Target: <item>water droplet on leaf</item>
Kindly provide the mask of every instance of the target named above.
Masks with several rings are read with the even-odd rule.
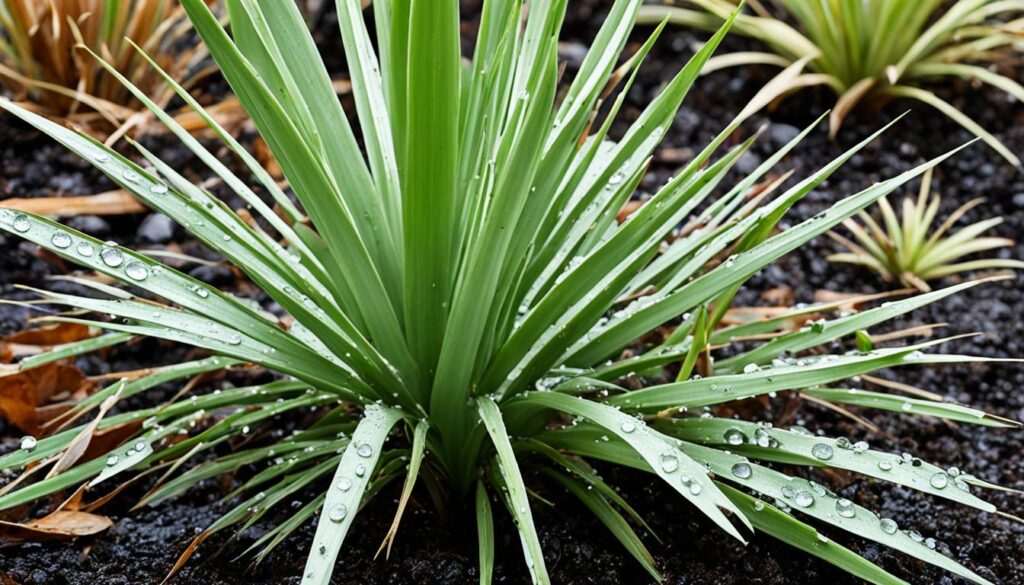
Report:
[[[813,446],[810,453],[816,458],[820,460],[828,460],[832,458],[834,452],[832,447],[823,443],[818,443]]]
[[[331,521],[335,523],[341,523],[346,517],[348,512],[347,507],[343,504],[337,504],[330,509],[328,517]]]
[[[123,254],[115,248],[110,247],[106,247],[101,250],[100,256],[102,260],[107,266],[112,267],[120,266],[123,262]]]
[[[126,275],[134,280],[139,281],[145,280],[148,276],[149,272],[146,266],[140,262],[136,261],[132,261],[127,263],[124,270]]]
[[[673,454],[663,454],[660,459],[660,464],[664,473],[673,473],[678,469],[679,465],[678,458]]]
[[[68,233],[63,231],[55,231],[51,238],[51,242],[56,248],[65,249],[71,245],[72,239]]]
[[[808,491],[804,490],[800,490],[795,494],[794,499],[795,503],[800,506],[805,508],[810,506],[814,504],[814,498],[812,494]]]
[[[28,216],[24,214],[19,214],[14,217],[12,225],[14,229],[18,232],[23,233],[28,231],[31,226],[31,222]]]
[[[752,475],[752,469],[750,465],[746,463],[738,463],[733,465],[731,469],[731,473],[738,478],[743,479],[749,479]]]
[[[746,437],[739,429],[733,428],[729,428],[725,433],[724,437],[727,443],[734,446],[743,445],[746,441]]]

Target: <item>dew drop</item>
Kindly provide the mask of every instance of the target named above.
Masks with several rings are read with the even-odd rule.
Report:
[[[238,333],[232,332],[226,337],[226,342],[231,345],[239,345],[242,341],[241,337]]]
[[[161,183],[156,183],[150,187],[150,192],[154,194],[161,195],[168,193],[168,188],[165,184]]]
[[[350,478],[342,477],[337,480],[336,487],[340,492],[346,492],[350,490],[353,484]]]
[[[341,523],[346,517],[348,512],[347,507],[343,504],[337,504],[330,509],[328,517],[331,521],[335,523]]]
[[[100,256],[105,265],[112,267],[119,267],[123,262],[123,256],[121,252],[115,248],[109,247],[105,247],[100,251]]]
[[[88,242],[82,241],[77,244],[76,248],[76,252],[81,256],[86,257],[91,257],[94,253],[94,246]]]
[[[363,477],[366,473],[366,469],[364,465],[360,464],[356,466],[355,470],[355,474],[359,477]]]
[[[106,460],[106,465],[108,466],[112,466],[116,465],[119,459],[118,455],[114,454],[109,454]]]
[[[743,371],[746,374],[750,374],[759,371],[759,366],[754,363],[750,363],[744,366]]]
[[[127,181],[133,183],[137,183],[141,177],[136,172],[130,169],[124,169],[122,172],[122,177]]]
[[[130,278],[137,281],[145,280],[148,276],[149,272],[146,266],[140,262],[136,261],[130,261],[125,266],[125,274]]]
[[[879,469],[883,471],[888,471],[892,470],[893,466],[891,462],[885,461],[879,461],[877,465],[878,465]]]
[[[879,525],[880,529],[887,534],[892,535],[896,533],[898,529],[897,523],[893,520],[889,518],[884,518],[880,520]]]
[[[828,460],[832,458],[834,452],[832,447],[823,443],[819,443],[812,446],[811,453],[816,459],[823,460]]]
[[[800,506],[805,508],[809,507],[814,504],[814,497],[809,491],[801,490],[795,493],[794,499],[795,503]]]
[[[360,457],[367,458],[371,457],[373,454],[373,449],[371,445],[367,443],[362,443],[357,447],[356,452]]]
[[[136,451],[141,452],[145,450],[147,446],[146,442],[140,440],[135,443],[134,447]]]
[[[30,451],[35,449],[37,445],[37,439],[32,436],[26,436],[21,439],[20,446],[22,450]]]
[[[93,159],[98,162],[103,163],[109,162],[110,158],[107,154],[101,151],[95,151],[92,155]]]
[[[673,454],[663,454],[660,459],[660,464],[664,473],[673,473],[678,469],[679,465],[678,458]]]
[[[737,463],[731,467],[731,473],[736,477],[742,479],[749,479],[752,475],[752,469],[750,465],[746,463]]]
[[[945,488],[948,484],[948,477],[946,473],[942,472],[937,472],[933,475],[932,475],[929,482],[931,486],[937,489],[941,489]]]
[[[689,486],[689,490],[691,494],[695,496],[700,494],[702,490],[702,486],[696,482],[692,482]]]
[[[839,516],[846,518],[853,518],[856,513],[854,504],[849,499],[840,499],[836,501],[836,510]]]
[[[727,443],[734,446],[743,445],[746,441],[746,437],[739,429],[731,428],[725,432],[724,437]]]
[[[620,427],[623,433],[630,433],[634,432],[636,428],[636,424],[631,421],[624,421]]]
[[[754,441],[759,447],[766,448],[777,446],[777,442],[772,438],[766,430],[762,428],[758,428],[754,434]]]
[[[12,225],[14,229],[18,232],[23,233],[28,231],[31,227],[31,223],[28,216],[24,214],[19,214],[14,217]]]
[[[63,231],[55,231],[51,237],[51,242],[56,248],[65,249],[71,245],[72,239],[68,233]]]

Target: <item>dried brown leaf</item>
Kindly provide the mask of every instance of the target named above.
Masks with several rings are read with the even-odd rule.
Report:
[[[27,433],[37,434],[44,423],[67,409],[68,404],[53,404],[69,399],[88,382],[79,368],[70,365],[55,363],[49,363],[37,368],[0,377],[0,417]]]
[[[42,518],[23,523],[0,521],[0,538],[8,542],[32,542],[64,540],[97,534],[106,530],[114,524],[108,517],[74,510],[59,510]]]

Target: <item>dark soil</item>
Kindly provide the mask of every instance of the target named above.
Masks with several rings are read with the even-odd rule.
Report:
[[[159,583],[190,539],[226,509],[223,483],[211,480],[172,502],[128,514],[128,501],[104,510],[116,519],[115,527],[101,537],[68,543],[16,545],[0,549],[0,582],[26,585]],[[604,474],[651,523],[664,544],[647,539],[669,584],[856,584],[844,572],[761,535],[744,547],[728,538],[674,494],[644,475],[607,466]],[[373,558],[393,513],[397,492],[393,487],[359,513],[332,582],[371,584],[476,584],[475,536],[470,517],[439,517],[426,501],[408,511],[390,560]],[[971,135],[924,105],[897,102],[855,113],[834,143],[820,127],[783,165],[803,177],[910,107],[911,113],[792,210],[790,222],[809,217],[839,199],[969,141]],[[885,432],[873,433],[832,412],[783,394],[766,407],[763,418],[869,441],[874,447],[911,453],[944,466],[955,465],[979,477],[1009,487],[1024,489],[1023,434],[874,412],[862,413]],[[818,476],[839,493],[940,541],[939,549],[998,584],[1024,583],[1024,524],[933,500],[907,490],[847,476]],[[555,507],[534,509],[554,583],[607,585],[651,580],[596,520],[559,489],[542,481],[532,482]],[[948,343],[944,351],[994,357],[1024,357],[1024,299],[1019,278],[981,287],[918,311],[894,327],[946,321],[945,334],[983,332],[979,337]],[[103,178],[57,146],[8,118],[0,118],[0,193],[5,197],[93,193],[111,188]],[[769,70],[735,71],[702,77],[683,106],[642,189],[651,189],[713,137],[771,75]],[[962,222],[998,215],[1007,220],[994,231],[1011,238],[1024,231],[1024,178],[988,147],[974,145],[935,172],[945,214],[976,195],[988,198]],[[181,585],[297,583],[315,525],[309,522],[259,567],[236,557],[268,527],[266,520],[233,542],[215,538],[207,542],[172,582]],[[981,365],[907,369],[881,374],[1009,418],[1024,419],[1024,371],[1017,365]],[[825,262],[824,257],[834,249],[831,240],[820,238],[754,277],[736,304],[765,304],[761,291],[788,286],[797,302],[811,302],[816,291],[870,292],[891,288],[871,273]],[[999,93],[955,84],[941,93],[1019,153],[1024,153],[1024,107]],[[744,136],[766,121],[773,123],[743,163],[751,168],[832,104],[824,92],[803,92],[745,126]],[[648,59],[627,102],[624,119],[635,116],[690,54],[696,37],[669,28]],[[0,235],[0,296],[24,298],[13,284],[62,286],[45,280],[62,269],[11,236]],[[960,580],[886,548],[831,531],[829,535],[904,579],[919,584],[956,583]],[[115,350],[105,361],[93,358],[78,361],[89,374],[180,360],[186,350],[151,341]],[[128,244],[155,245],[139,228],[154,220],[143,217],[103,218],[77,217],[71,223],[88,232]],[[516,535],[509,519],[499,516],[496,583],[528,583]],[[602,20],[602,3],[572,3],[563,56],[571,63]],[[340,48],[329,11],[316,30],[333,71],[341,71]],[[0,304],[0,334],[25,327],[26,310]],[[985,495],[1001,510],[1024,517],[1020,497],[996,492]],[[196,166],[179,148],[156,143],[160,153],[181,169]],[[196,275],[219,286],[231,286],[235,279],[224,269],[197,269]],[[201,253],[179,228],[169,238],[191,253]],[[746,47],[744,40],[728,39],[722,51]],[[1006,257],[1024,257],[1024,244],[1004,252]],[[0,436],[17,437],[17,431],[0,425]]]

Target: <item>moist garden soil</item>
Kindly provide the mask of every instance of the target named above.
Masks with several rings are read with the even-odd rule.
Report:
[[[130,585],[160,582],[190,540],[232,504],[219,501],[236,479],[207,480],[182,497],[132,513],[128,509],[146,486],[135,487],[102,511],[116,520],[112,529],[97,537],[70,542],[8,545],[0,548],[0,585]],[[766,536],[754,535],[745,546],[726,536],[680,498],[647,475],[602,465],[599,470],[648,520],[661,541],[645,538],[670,584],[689,585],[858,583],[858,579]],[[456,509],[442,517],[419,492],[407,512],[389,560],[374,555],[390,523],[398,494],[396,484],[376,498],[358,515],[346,541],[332,583],[351,584],[470,585],[478,582],[473,517]],[[799,424],[831,435],[869,441],[873,447],[912,454],[944,466],[957,466],[987,481],[1024,489],[1024,434],[871,411],[861,413],[883,431],[876,432],[786,392],[745,414],[783,425]],[[925,105],[895,102],[862,109],[849,119],[835,142],[820,127],[780,166],[804,177],[906,110],[913,111],[791,210],[790,223],[812,216],[840,198],[967,142],[972,136]],[[846,497],[939,541],[939,549],[996,583],[1024,584],[1024,524],[851,475],[813,471],[810,476]],[[534,511],[552,581],[558,584],[609,585],[652,581],[591,514],[555,485],[531,477],[538,492],[554,505],[535,504]],[[923,309],[890,327],[946,322],[942,335],[981,332],[979,336],[947,343],[943,351],[999,358],[1024,356],[1024,298],[1018,278],[978,287]],[[720,130],[770,76],[771,70],[750,69],[714,73],[698,80],[660,148],[639,196],[649,194]],[[6,198],[98,193],[113,187],[94,170],[36,132],[8,117],[0,117],[0,194]],[[240,553],[290,510],[282,510],[233,540],[219,535],[207,541],[171,582],[180,585],[298,583],[315,524],[308,522],[258,566]],[[1018,239],[1024,228],[1024,177],[984,145],[976,144],[941,166],[935,174],[945,214],[973,197],[986,197],[961,223],[999,215],[1006,219],[994,232]],[[868,294],[893,288],[870,272],[825,261],[835,244],[822,236],[757,275],[737,298],[736,305],[765,305],[780,297],[811,303],[819,290]],[[882,375],[1012,419],[1024,419],[1024,368],[1009,363],[887,370]],[[740,167],[750,170],[831,105],[832,95],[812,91],[796,95],[745,125],[736,140],[771,122]],[[1004,141],[1012,151],[1024,154],[1024,107],[1001,93],[955,84],[940,93]],[[178,246],[190,254],[203,254],[200,246],[158,216],[74,217],[70,224],[96,236],[139,247]],[[669,27],[648,58],[626,103],[618,134],[687,59],[699,37]],[[46,279],[68,269],[10,235],[0,235],[0,296],[9,300],[29,297],[13,285],[69,287]],[[150,340],[77,361],[86,374],[97,374],[187,359],[192,350]],[[961,583],[935,568],[873,543],[823,528],[827,535],[914,584]],[[562,54],[570,74],[603,18],[604,2],[571,2]],[[510,519],[498,513],[495,583],[529,583],[515,530]],[[329,11],[320,17],[315,31],[332,72],[344,72],[335,21]],[[188,153],[168,139],[150,138],[146,144],[175,166],[200,177],[202,169]],[[200,266],[190,273],[218,287],[246,289],[231,269]],[[0,334],[23,330],[29,312],[18,306],[0,305]],[[1024,498],[994,491],[984,495],[1001,510],[1024,517]],[[0,422],[4,450],[12,448],[21,432]],[[150,391],[143,400],[158,401],[174,395],[175,387]],[[750,48],[746,41],[729,37],[720,51]],[[213,384],[244,384],[253,380],[236,373]],[[1024,245],[1017,244],[1004,255],[1024,259]],[[208,92],[224,92],[223,83],[211,82]]]

